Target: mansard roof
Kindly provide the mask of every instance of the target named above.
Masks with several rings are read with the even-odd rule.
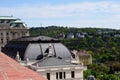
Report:
[[[20,20],[17,20],[12,22],[10,23],[24,23],[24,22]]]
[[[60,57],[64,60],[69,61],[71,60],[71,53],[68,48],[61,43],[60,42],[58,39],[53,38],[45,36],[38,36],[34,37],[26,37],[20,38],[16,40],[8,42],[4,48],[3,47],[2,51],[11,57],[14,58],[16,57],[17,51],[19,51],[20,56],[22,60],[26,60],[28,58],[31,60],[39,60],[43,58],[46,54],[46,50],[47,50],[50,44],[51,44],[51,47],[52,55],[55,55],[56,57]]]
[[[65,61],[58,57],[51,56],[47,56],[49,57],[46,57],[43,59],[33,64],[33,65],[41,67],[48,66],[61,66],[64,65],[62,66],[67,65],[73,65],[73,64]]]
[[[44,42],[59,42],[59,40],[58,39],[45,36],[32,36],[28,37],[23,37],[16,40],[17,41],[28,41],[39,42],[37,41],[41,42],[39,41]]]

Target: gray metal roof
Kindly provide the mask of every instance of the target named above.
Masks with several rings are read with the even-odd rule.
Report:
[[[24,22],[20,20],[15,20],[17,21],[13,21],[10,23],[24,23]]]
[[[59,42],[54,42],[58,40],[56,39],[44,36],[40,36],[36,37],[29,37],[21,38],[17,40],[13,41],[11,41],[1,50],[3,51],[10,56],[16,57],[15,56],[17,53],[18,50],[20,53],[20,57],[21,55],[22,60],[26,60],[28,58],[31,60],[39,60],[46,56],[48,53],[45,52],[48,48],[51,43],[51,51],[52,53],[50,54],[57,56],[55,57],[59,57],[66,61],[70,62],[71,60],[71,53],[68,48],[61,43]],[[11,54],[15,53],[14,54],[14,55]],[[40,39],[40,43],[39,41]],[[14,53],[11,53],[12,52]]]
[[[32,36],[34,37],[30,36],[32,37],[23,37],[16,40],[19,41],[60,41],[58,39],[45,36]]]
[[[37,56],[43,56],[41,55],[45,56],[47,54],[45,52],[46,50],[49,46],[49,44],[52,44],[51,49],[52,47],[52,55],[56,55],[56,57],[60,57],[64,60],[69,61],[71,60],[71,54],[69,50],[61,43],[30,43],[27,48],[25,52],[24,60],[26,60],[28,58],[31,60],[35,60],[39,57]]]
[[[36,63],[32,64],[36,66],[37,65],[41,67],[48,66],[55,66],[68,65],[74,65],[70,63],[56,57],[52,56],[53,57],[49,56],[51,57],[47,57],[41,60]]]

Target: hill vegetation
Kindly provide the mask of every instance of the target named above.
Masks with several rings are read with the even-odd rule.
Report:
[[[76,28],[72,27],[72,28],[67,27],[53,26],[47,26],[49,27],[44,27],[30,28],[30,32],[31,36],[42,35],[53,37],[57,37],[58,39],[58,35],[62,34],[61,33],[65,35],[62,39],[61,42],[67,46],[70,50],[76,49],[77,50],[85,50],[93,56],[93,65],[88,65],[88,71],[85,72],[86,75],[90,74],[95,75],[95,76],[98,80],[102,77],[97,75],[99,75],[108,76],[108,78],[109,78],[109,75],[107,75],[108,73],[117,79],[113,79],[115,80],[120,80],[115,76],[117,75],[112,75],[116,72],[120,72],[120,30],[111,29],[95,28]],[[96,70],[100,69],[100,65],[99,67],[100,64],[104,70],[99,71],[100,74],[96,73],[93,67],[97,66],[95,67]],[[74,35],[74,38],[70,38],[66,37],[71,33]],[[82,37],[79,37],[75,35],[78,33],[79,33],[85,36]],[[105,68],[109,65],[111,66],[109,68]],[[111,80],[109,79],[103,79],[104,80]],[[120,77],[120,74],[118,74],[119,75]],[[115,70],[112,70],[113,69]],[[107,72],[104,72],[105,71]],[[102,74],[103,73],[105,74]]]

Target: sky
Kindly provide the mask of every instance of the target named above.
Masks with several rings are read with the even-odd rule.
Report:
[[[0,16],[11,16],[19,18],[23,21],[29,26],[27,27],[44,27],[53,25],[60,26],[76,27],[81,28],[89,27],[104,28],[120,29],[120,0],[1,0],[0,3]]]

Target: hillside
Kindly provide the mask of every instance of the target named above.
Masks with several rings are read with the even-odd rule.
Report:
[[[120,71],[120,30],[111,29],[95,28],[74,28],[62,27],[54,26],[50,26],[48,27],[44,27],[30,28],[30,34],[31,36],[42,35],[53,37],[55,37],[61,39],[61,42],[67,46],[70,50],[76,49],[77,50],[85,50],[93,56],[93,63],[95,64],[89,65],[88,64],[88,69],[85,73],[85,79],[87,75],[95,75],[95,77],[99,80],[103,79],[108,80],[119,80],[115,74],[114,76],[114,72],[116,71]],[[111,65],[112,68],[108,68],[107,65]],[[102,78],[101,75],[104,75]],[[98,70],[98,72],[95,71]],[[108,78],[112,77],[111,78],[111,79]],[[119,76],[120,78],[120,73]],[[102,71],[101,69],[102,67]]]

